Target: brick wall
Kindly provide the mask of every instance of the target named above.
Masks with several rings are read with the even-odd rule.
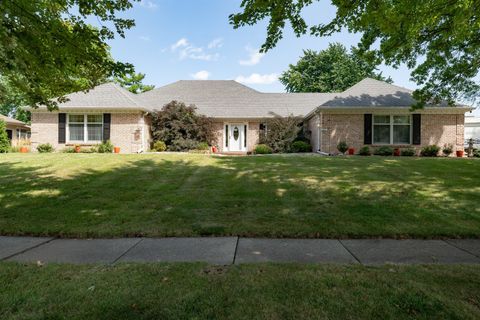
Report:
[[[321,117],[321,127],[327,131],[322,131],[321,146],[322,151],[330,153],[338,153],[337,144],[341,141],[345,141],[357,151],[364,146],[364,114],[358,113],[323,113]],[[409,145],[419,151],[423,146],[435,144],[441,147],[447,144],[452,144],[455,150],[463,149],[464,137],[464,114],[430,114],[422,113],[421,134],[421,145]],[[308,125],[311,131],[311,140],[314,150],[318,149],[317,137],[317,117],[312,117],[309,121]],[[410,147],[405,145],[400,145],[397,147]],[[375,149],[375,144],[370,146]]]
[[[113,145],[120,148],[121,153],[134,153],[140,151],[142,147],[142,137],[145,144],[149,139],[149,126],[142,123],[142,112],[122,113],[111,113],[111,124],[110,139]],[[32,112],[32,135],[31,139],[32,143],[32,151],[40,144],[49,143],[58,151],[66,147],[70,143],[64,144],[58,144],[58,113],[54,112]],[[144,147],[148,150],[149,147],[147,143]],[[142,134],[143,127],[143,136]]]

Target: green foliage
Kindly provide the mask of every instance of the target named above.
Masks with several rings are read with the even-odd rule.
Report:
[[[62,149],[61,152],[64,153],[75,153],[75,148],[73,147],[66,147]]]
[[[284,84],[288,92],[341,92],[352,86],[367,77],[391,82],[391,79],[385,79],[380,72],[376,72],[376,65],[362,58],[354,48],[350,54],[341,43],[335,43],[330,45],[327,49],[317,52],[310,50],[304,50],[303,55],[295,65],[289,65],[289,69],[281,74],[279,81]]]
[[[268,145],[274,152],[291,152],[292,148],[292,144],[297,138],[302,129],[302,119],[298,117],[291,115],[285,117],[275,116],[266,120],[267,134],[260,137],[260,143]]]
[[[5,103],[4,97],[8,97],[9,88],[22,93],[25,104],[33,106],[45,105],[51,110],[58,105],[52,98],[76,91],[89,89],[105,81],[107,77],[118,76],[134,71],[132,65],[114,61],[111,56],[107,42],[113,40],[116,33],[124,38],[124,31],[134,26],[134,21],[120,17],[122,12],[133,7],[130,0],[119,1],[111,0],[98,1],[94,0],[44,1],[16,0],[14,1],[0,1],[0,13],[2,17],[0,24],[0,73],[5,81],[0,81],[0,104]],[[98,21],[101,26],[96,28],[87,23],[92,17]],[[58,101],[65,101],[63,97]]]
[[[413,148],[405,148],[407,149],[402,149],[401,152],[401,156],[415,156],[416,152],[417,151]]]
[[[273,151],[271,147],[265,144],[259,144],[255,147],[254,152],[256,154],[269,154],[273,153]]]
[[[308,143],[304,141],[296,141],[292,143],[291,150],[292,152],[297,153],[311,152],[312,150],[312,146]]]
[[[2,120],[0,120],[0,153],[6,153],[10,151],[10,141],[8,138],[8,136],[6,130],[6,123]]]
[[[54,147],[49,143],[44,143],[46,144],[41,144],[36,147],[38,148],[36,148],[39,153],[52,153],[54,151]]]
[[[473,154],[472,152],[473,157],[475,157],[480,158],[480,149],[473,149]]]
[[[450,144],[448,144],[443,147],[442,151],[445,156],[448,156],[452,154],[453,152],[453,146]]]
[[[142,83],[143,79],[145,78],[145,74],[139,73],[130,73],[132,74],[127,74],[121,77],[119,77],[115,78],[115,82],[116,82],[131,92],[135,94],[141,93],[144,92],[149,91],[155,88],[155,86],[153,85],[146,85]]]
[[[153,150],[158,152],[162,152],[166,151],[167,147],[165,143],[166,142],[160,141],[156,141],[153,145]]]
[[[336,15],[329,23],[309,26],[302,16],[302,9],[321,0],[245,0],[241,2],[241,12],[230,16],[230,23],[236,28],[248,25],[253,25],[270,18],[267,27],[267,38],[262,47],[263,52],[273,48],[282,37],[285,26],[290,25],[297,36],[309,33],[315,36],[328,37],[337,32],[344,30],[363,35],[359,44],[359,54],[376,64],[381,62],[394,67],[404,64],[411,70],[411,76],[420,88],[413,93],[418,102],[414,107],[422,107],[425,103],[446,100],[451,103],[455,100],[478,99],[480,91],[477,76],[480,69],[480,64],[473,61],[480,61],[480,18],[478,1],[466,0],[451,1],[447,0],[415,1],[408,0],[388,1],[365,0],[361,1],[337,0],[332,2],[336,9]],[[327,2],[322,2],[323,6],[329,6]]]
[[[112,145],[111,141],[107,140],[108,141],[103,142],[95,147],[95,152],[102,153],[112,153],[114,148],[113,143]]]
[[[152,133],[154,141],[163,141],[167,144],[167,149],[171,151],[186,151],[196,149],[200,142],[207,142],[210,146],[217,142],[212,120],[202,115],[197,115],[195,106],[186,106],[183,102],[172,101],[166,105],[159,111],[155,111],[151,113],[152,123]]]
[[[431,145],[423,147],[420,154],[425,157],[437,157],[440,150],[440,147],[436,145]]]
[[[197,150],[209,150],[209,146],[208,143],[204,142],[202,142],[197,145]]]
[[[369,146],[363,146],[359,151],[359,155],[365,156],[369,156],[371,155],[371,151]]]
[[[383,146],[376,148],[374,152],[375,155],[384,156],[389,156],[393,155],[394,150],[392,147],[388,146]]]
[[[347,143],[345,142],[347,141],[340,141],[337,145],[337,150],[343,154],[348,151],[348,147],[349,148]]]

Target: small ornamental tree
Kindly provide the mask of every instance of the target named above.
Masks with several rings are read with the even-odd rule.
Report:
[[[2,120],[0,120],[0,153],[7,153],[10,149],[10,143],[6,130],[6,123]]]
[[[212,120],[202,115],[197,114],[195,105],[188,106],[181,102],[173,101],[166,105],[159,111],[155,111],[151,113],[152,126],[152,135],[154,141],[164,141],[169,151],[187,151],[196,148],[200,142],[207,142],[210,146],[216,142],[216,138]]]
[[[284,117],[276,116],[267,120],[266,123],[266,134],[261,137],[260,143],[268,145],[274,152],[291,152],[292,148],[292,144],[297,138],[299,134],[302,129],[302,122],[301,118],[290,115],[291,116]]]

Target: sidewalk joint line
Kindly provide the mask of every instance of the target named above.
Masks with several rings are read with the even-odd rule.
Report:
[[[339,241],[339,242],[345,249],[359,264],[363,265],[363,264],[355,254],[352,253],[342,241],[341,239],[336,240]]]
[[[112,262],[111,261],[110,265],[114,265],[117,262],[124,256],[128,253],[140,243],[145,239],[143,238],[139,238],[141,239],[129,248],[122,254],[118,257]]]
[[[452,243],[451,243],[447,240],[440,240],[442,241],[448,245],[449,245],[464,252],[469,254],[475,257],[480,259],[480,256],[479,256],[474,253],[469,251],[469,250],[459,247]]]
[[[236,244],[233,257],[232,265],[235,264],[237,253],[239,241],[240,237],[239,236],[235,237],[237,238],[236,240]]]
[[[5,261],[11,258],[24,253],[30,250],[37,248],[50,242],[59,239],[58,237],[52,237],[40,243],[32,246],[20,251],[14,253],[1,259],[0,260],[1,261]]]

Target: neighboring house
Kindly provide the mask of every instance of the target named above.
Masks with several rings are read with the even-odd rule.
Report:
[[[409,90],[380,81],[367,78],[342,93],[262,93],[233,81],[180,81],[141,94],[135,95],[113,83],[102,84],[86,93],[81,92],[68,95],[69,102],[60,103],[58,111],[50,112],[43,108],[32,110],[32,145],[49,142],[57,148],[76,144],[93,145],[109,139],[125,153],[141,152],[149,149],[151,141],[149,112],[160,109],[173,100],[196,105],[199,113],[214,119],[217,135],[217,146],[222,153],[244,153],[253,150],[265,128],[264,122],[269,117],[295,115],[305,119],[314,151],[335,153],[338,142],[344,140],[357,150],[365,145],[377,146],[386,145],[402,147],[412,146],[416,148],[431,144],[443,145],[452,144],[455,149],[462,149],[464,138],[464,114],[472,109],[464,106],[450,107],[446,105],[429,106],[411,113],[410,106],[414,101]]]
[[[21,121],[2,115],[0,115],[0,120],[3,120],[6,124],[6,129],[7,135],[12,145],[16,146],[18,142],[23,139],[30,139],[30,126]]]
[[[470,116],[466,116],[465,119],[465,143],[467,144],[469,139],[473,139],[474,141],[475,147],[480,147],[480,117]]]

